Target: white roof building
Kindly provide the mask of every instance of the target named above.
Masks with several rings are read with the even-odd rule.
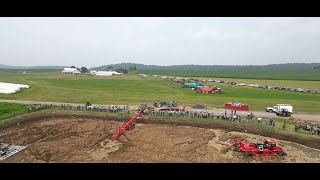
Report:
[[[69,73],[74,74],[78,74],[81,72],[76,68],[63,68],[65,69],[61,72],[64,73]]]
[[[115,71],[97,71],[93,70],[89,72],[91,73],[89,74],[100,76],[106,76],[119,75],[123,75],[123,73],[119,73]]]

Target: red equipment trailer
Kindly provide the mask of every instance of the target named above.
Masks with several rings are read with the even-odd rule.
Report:
[[[201,88],[196,91],[199,93],[214,93],[213,88]]]
[[[228,102],[226,103],[225,104],[225,109],[236,110],[245,111],[249,111],[249,107],[250,106],[239,103],[236,103]]]
[[[231,143],[230,147],[234,147],[236,151],[243,152],[247,154],[247,155],[262,156],[278,156],[276,155],[282,156],[287,155],[283,150],[283,148],[279,146],[276,145],[276,141],[272,139],[265,139],[263,143],[255,143],[249,142],[242,140],[236,139]]]

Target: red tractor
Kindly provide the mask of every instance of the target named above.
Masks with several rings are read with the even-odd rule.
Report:
[[[276,155],[282,156],[287,155],[283,150],[283,148],[279,146],[276,145],[276,141],[272,139],[265,139],[263,143],[256,143],[248,142],[244,140],[235,139],[231,144],[230,147],[233,147],[235,151],[243,152],[247,155],[262,156],[278,156]]]

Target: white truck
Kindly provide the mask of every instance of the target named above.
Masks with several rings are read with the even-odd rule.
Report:
[[[284,110],[288,111],[291,115],[293,112],[293,106],[289,104],[276,104],[276,106],[271,107],[267,107],[266,110],[268,112],[273,112],[277,113],[277,114],[282,112]]]

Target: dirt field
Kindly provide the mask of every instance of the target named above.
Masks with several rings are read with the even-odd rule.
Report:
[[[58,119],[48,119],[16,124],[1,129],[0,134],[0,142],[21,145],[28,145],[26,149],[0,162],[4,163],[7,162],[213,162],[217,163],[246,162],[316,162],[320,163],[320,151],[297,144],[278,140],[278,143],[285,148],[285,152],[289,155],[280,157],[248,157],[238,152],[234,152],[227,149],[231,139],[240,137],[255,141],[261,141],[264,137],[257,136],[250,134],[235,132],[229,132],[217,129],[210,129],[195,127],[152,124],[137,124],[135,128],[127,133],[127,137],[121,136],[117,142],[111,142],[112,137],[118,127],[122,122],[111,121],[98,119],[72,118],[60,118]]]

